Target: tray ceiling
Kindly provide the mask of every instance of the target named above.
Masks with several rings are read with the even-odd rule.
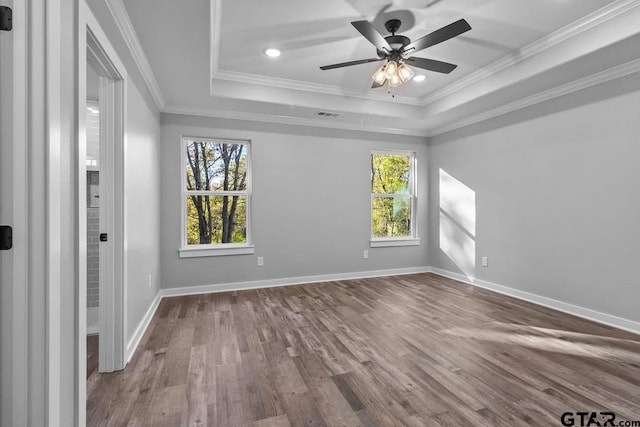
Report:
[[[452,128],[470,118],[583,78],[585,65],[592,75],[627,63],[627,72],[635,72],[637,50],[623,43],[639,38],[637,26],[630,24],[640,17],[638,0],[397,0],[388,5],[391,0],[260,1],[250,0],[125,0],[123,8],[120,0],[109,0],[110,8],[133,50],[138,50],[147,83],[155,85],[164,111],[334,127],[382,132],[428,135]],[[394,90],[394,98],[384,88],[370,89],[371,76],[380,63],[372,63],[321,72],[318,66],[375,56],[375,48],[350,25],[351,21],[369,19],[385,36],[384,22],[392,17],[403,21],[399,33],[415,39],[463,17],[473,26],[471,31],[415,55],[458,64],[458,68],[448,75],[425,71],[426,80],[419,82],[411,81]],[[270,46],[282,50],[280,58],[269,58],[262,53]],[[318,116],[318,111],[336,112],[338,117]]]

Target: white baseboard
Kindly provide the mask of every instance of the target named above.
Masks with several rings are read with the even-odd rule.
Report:
[[[517,289],[478,279],[471,281],[465,275],[434,267],[430,270],[436,274],[478,287],[543,306],[562,312],[570,314],[596,322],[637,334],[640,334],[640,322],[635,321],[615,316],[579,306],[549,298]]]
[[[391,276],[395,276],[430,272],[481,288],[516,298],[610,326],[640,335],[640,322],[633,321],[549,298],[513,288],[478,279],[471,281],[465,275],[434,267],[418,267],[345,273],[252,281],[168,288],[159,291],[129,342],[127,346],[127,363],[129,362],[141,340],[162,298],[166,297],[192,295],[254,289],[336,281]]]
[[[251,281],[230,283],[168,288],[160,290],[162,297],[179,296],[234,291],[252,289],[275,287],[335,281],[359,279],[378,277],[403,275],[430,272],[432,271],[430,267],[417,267],[345,273],[321,275]]]
[[[87,309],[87,321],[86,334],[89,335],[99,334],[99,307],[92,307]]]
[[[126,363],[128,364],[136,350],[153,317],[159,305],[162,298],[161,292],[158,292],[139,324],[130,340],[127,345],[126,354]]]

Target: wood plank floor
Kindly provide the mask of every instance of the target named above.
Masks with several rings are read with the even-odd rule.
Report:
[[[124,372],[101,374],[89,369],[87,412],[88,425],[159,426],[474,426],[562,425],[559,418],[566,411],[613,411],[619,420],[640,420],[640,337],[431,274],[345,281],[163,299],[134,357]]]

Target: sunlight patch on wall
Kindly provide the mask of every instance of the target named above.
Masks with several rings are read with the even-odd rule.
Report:
[[[476,220],[476,211],[475,192],[463,183],[442,169],[439,169],[439,205],[440,209],[439,226],[439,234],[440,248],[471,281],[475,278],[475,266],[476,252],[475,248]]]

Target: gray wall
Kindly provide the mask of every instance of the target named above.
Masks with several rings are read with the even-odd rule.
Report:
[[[125,146],[125,237],[126,241],[125,258],[127,341],[131,338],[159,290],[161,281],[160,262],[160,175],[160,114],[111,15],[103,1],[97,0],[86,0],[127,70],[126,93]]]
[[[125,230],[126,250],[125,259],[127,318],[127,339],[131,338],[158,292],[161,282],[160,259],[160,185],[160,124],[157,112],[149,108],[135,85],[130,80],[127,85],[127,109],[125,161]]]
[[[442,243],[452,245],[462,252],[475,244],[475,266],[470,276],[632,320],[640,321],[640,290],[637,267],[640,256],[640,200],[637,193],[640,180],[640,119],[640,75],[636,74],[456,132],[431,138],[429,151],[430,183],[430,265],[460,273],[460,262],[456,263],[441,248]],[[441,224],[439,176],[440,168],[450,174],[475,193],[475,233],[463,233],[460,219],[470,210],[463,206],[443,206],[449,212]],[[482,255],[489,257],[489,268],[480,267]],[[446,227],[441,242],[440,226]]]
[[[161,258],[163,287],[168,288],[197,285],[221,284],[256,280],[354,272],[427,266],[427,180],[426,165],[427,147],[424,139],[300,127],[162,114],[162,223]],[[180,259],[177,252],[181,242],[181,135],[228,138],[251,139],[253,184],[252,221],[253,242],[256,248],[254,255],[244,255]],[[421,196],[418,203],[418,224],[423,245],[414,247],[369,248],[370,228],[370,150],[384,148],[416,151],[418,160],[418,180]],[[264,267],[257,267],[256,256],[264,256]],[[363,249],[369,249],[369,259],[363,259]]]

